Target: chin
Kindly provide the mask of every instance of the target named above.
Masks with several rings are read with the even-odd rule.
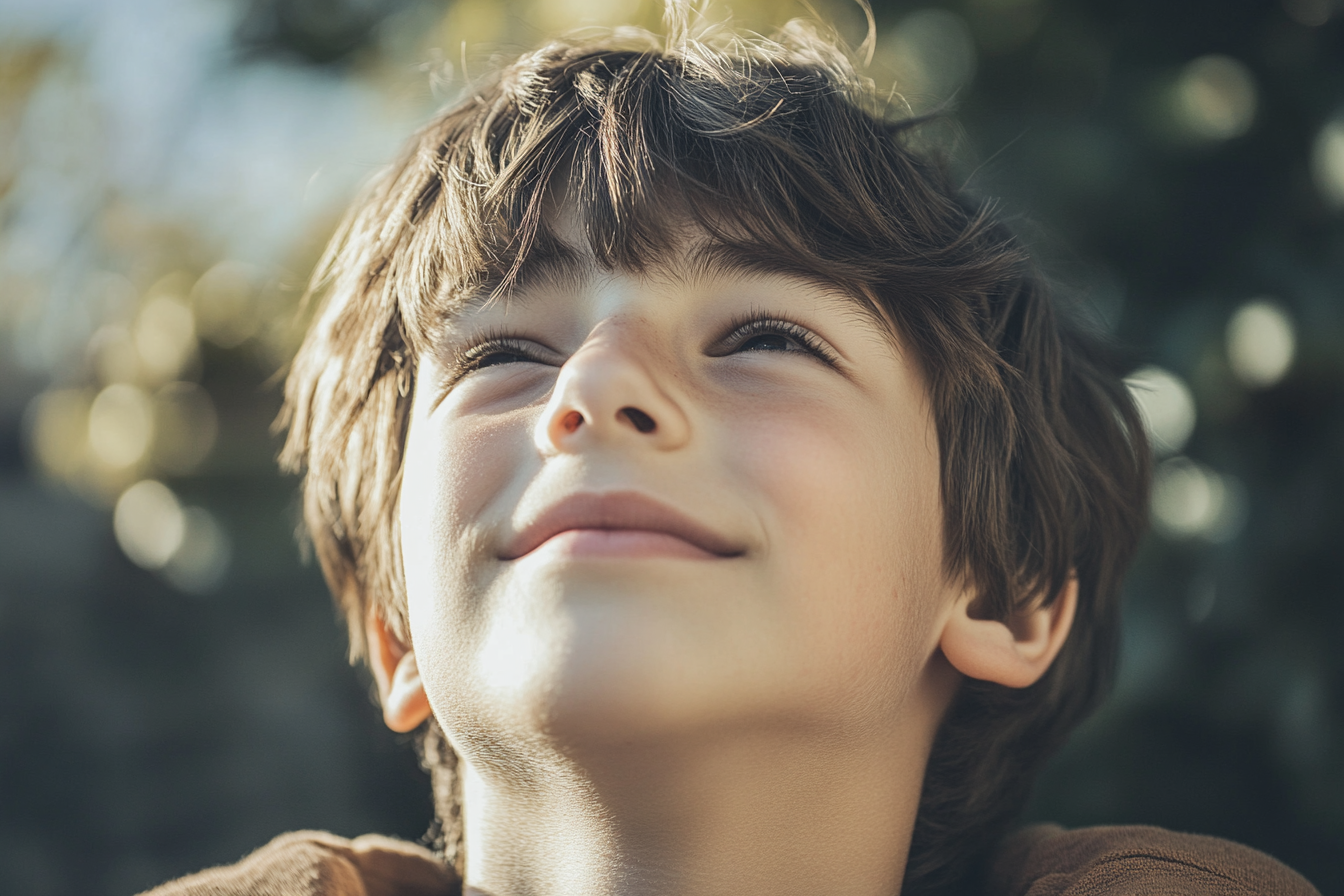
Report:
[[[489,689],[484,702],[493,716],[502,713],[522,737],[551,739],[562,752],[703,733],[710,727],[729,721],[750,707],[738,685],[745,683],[743,676],[728,673],[746,665],[743,656],[724,655],[722,639],[706,639],[700,620],[686,610],[697,599],[683,594],[628,593],[615,588],[575,587],[560,589],[546,610],[534,606],[529,619],[510,624],[496,616],[478,654],[476,681]]]

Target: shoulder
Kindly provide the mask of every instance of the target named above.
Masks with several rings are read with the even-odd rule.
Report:
[[[417,845],[377,835],[366,835],[350,840],[320,831],[299,831],[282,835],[233,865],[212,868],[162,885],[141,896],[368,896],[460,896],[460,884],[454,875],[433,853]]]
[[[1320,896],[1317,890],[1296,872],[1264,853],[1227,840],[1143,826],[1096,827],[1068,830],[1055,825],[1034,825],[1012,834],[1000,845],[992,864],[986,896],[1118,896],[1142,893],[1178,893],[1200,896]]]

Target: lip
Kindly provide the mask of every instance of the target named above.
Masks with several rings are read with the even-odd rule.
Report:
[[[744,547],[678,510],[651,497],[635,492],[612,492],[601,494],[584,493],[572,495],[546,508],[508,540],[499,556],[506,561],[521,558],[562,533],[605,532],[651,533],[674,538],[712,557],[729,558],[742,555]]]

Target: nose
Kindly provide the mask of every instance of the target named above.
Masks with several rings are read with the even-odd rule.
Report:
[[[663,390],[655,373],[634,353],[633,346],[621,346],[609,337],[585,345],[565,362],[535,432],[535,442],[544,456],[580,451],[597,443],[647,447],[662,451],[674,450],[688,442],[691,423],[681,405]]]

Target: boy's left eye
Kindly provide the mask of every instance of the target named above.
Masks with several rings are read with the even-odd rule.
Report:
[[[725,353],[756,352],[800,353],[811,355],[828,364],[834,364],[836,360],[834,354],[816,335],[806,328],[791,321],[771,318],[753,318],[736,323],[720,343],[727,349]]]
[[[738,346],[738,351],[797,351],[801,347],[792,339],[784,334],[770,333],[754,335]]]

